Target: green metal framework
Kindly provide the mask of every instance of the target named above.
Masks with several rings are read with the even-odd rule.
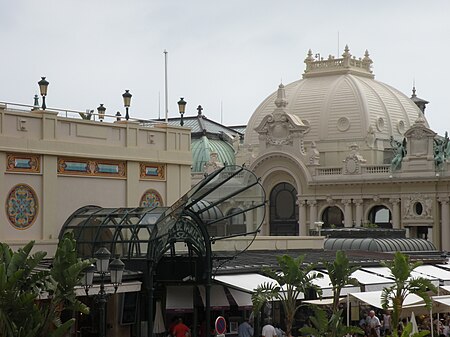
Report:
[[[266,203],[264,190],[259,180],[251,171],[239,166],[227,166],[212,173],[206,177],[170,207],[139,208],[103,208],[96,206],[88,206],[78,209],[67,219],[60,232],[59,239],[67,232],[73,232],[77,243],[78,253],[81,257],[90,258],[99,247],[106,247],[115,255],[119,255],[129,268],[133,268],[133,262],[140,261],[145,262],[146,285],[148,296],[148,321],[152,322],[153,306],[153,285],[158,263],[163,257],[182,257],[191,258],[195,255],[203,271],[196,282],[204,284],[207,290],[206,297],[207,324],[209,324],[209,293],[212,271],[212,243],[231,237],[257,235],[264,218],[253,216],[257,208],[265,208]],[[245,223],[236,225],[231,218],[241,214],[245,215],[241,219],[251,219]],[[153,326],[149,326],[149,337]],[[232,208],[234,212],[227,212]]]

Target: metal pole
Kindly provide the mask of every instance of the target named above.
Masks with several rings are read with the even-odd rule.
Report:
[[[168,120],[168,84],[167,67],[167,61],[168,57],[167,56],[168,52],[165,50],[164,49],[165,61],[165,121],[167,124]]]
[[[107,295],[105,291],[104,284],[104,273],[101,273],[101,277],[100,290],[98,294],[99,298],[99,310],[100,316],[99,325],[100,323],[99,330],[99,336],[102,337],[106,337],[106,330],[105,332],[106,324],[106,311]]]
[[[148,266],[148,285],[147,283],[148,298],[147,309],[148,307],[147,324],[147,335],[148,337],[152,337],[153,335],[153,304],[154,300],[153,271],[153,265],[152,261],[149,261]]]

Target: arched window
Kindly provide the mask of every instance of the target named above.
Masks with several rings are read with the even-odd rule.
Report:
[[[374,224],[381,228],[392,228],[392,215],[390,211],[386,206],[382,205],[377,205],[373,207],[372,207],[369,213],[368,218],[369,223]]]
[[[325,209],[322,214],[322,221],[324,222],[323,226],[324,228],[328,228],[343,227],[344,216],[343,213],[339,207],[335,206],[330,206]]]
[[[297,192],[295,188],[290,183],[280,183],[273,188],[270,195],[270,235],[283,235],[294,236],[298,235],[298,208],[296,204]]]

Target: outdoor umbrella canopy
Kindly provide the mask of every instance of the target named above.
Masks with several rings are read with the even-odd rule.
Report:
[[[153,333],[156,334],[161,334],[166,332],[163,316],[162,314],[161,303],[160,301],[157,301],[155,311],[156,311],[155,316],[153,327]]]

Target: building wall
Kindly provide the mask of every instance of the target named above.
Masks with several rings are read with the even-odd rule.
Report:
[[[78,208],[88,205],[95,205],[103,207],[138,207],[144,194],[147,193],[165,206],[170,205],[189,190],[191,161],[190,144],[190,130],[183,128],[161,124],[143,126],[137,123],[122,121],[110,123],[62,117],[55,111],[36,111],[15,110],[3,104],[0,108],[0,192],[0,216],[3,220],[0,225],[0,240],[17,248],[30,240],[36,240],[36,246],[52,253],[55,247],[60,228],[68,217]],[[30,207],[35,211],[17,221],[7,219],[17,213],[20,207]],[[152,197],[145,202],[154,202]]]

